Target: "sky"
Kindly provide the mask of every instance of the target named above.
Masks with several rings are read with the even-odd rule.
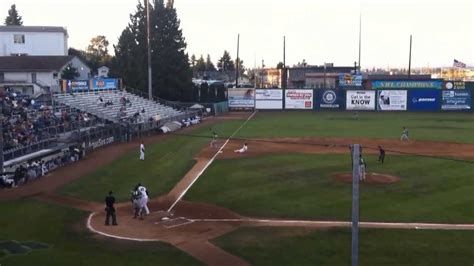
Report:
[[[226,49],[231,53],[232,58],[236,58],[237,34],[240,34],[240,57],[247,67],[261,66],[263,60],[266,67],[275,67],[283,58],[283,36],[286,36],[286,63],[291,66],[303,60],[312,65],[320,65],[327,63],[352,66],[358,57],[359,15],[362,14],[362,68],[383,67],[408,67],[409,35],[413,34],[412,67],[452,66],[453,58],[474,66],[474,1],[470,0],[351,0],[175,0],[175,5],[188,46],[186,51],[197,56],[210,54],[214,64]],[[6,16],[11,4],[16,4],[26,26],[62,26],[67,28],[69,35],[69,46],[85,50],[91,38],[97,35],[105,35],[111,44],[116,43],[119,36],[129,21],[129,14],[134,13],[138,0],[1,0],[0,5],[0,16]],[[108,50],[113,50],[112,44]]]

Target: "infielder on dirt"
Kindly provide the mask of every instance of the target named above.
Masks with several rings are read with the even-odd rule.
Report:
[[[403,127],[402,135],[401,136],[400,140],[403,141],[409,141],[409,133],[407,128],[405,127]]]
[[[236,153],[243,153],[247,151],[248,149],[247,143],[244,143],[244,145],[241,149],[235,150],[233,151]]]
[[[362,156],[360,156],[360,160],[359,162],[360,166],[359,171],[360,169],[360,181],[361,181],[365,180],[366,176],[366,165],[365,161]]]
[[[210,143],[210,147],[212,148],[216,148],[215,147],[217,143],[218,134],[214,131],[213,131],[212,135],[212,139]]]
[[[145,147],[143,143],[143,141],[140,145],[140,160],[144,161],[145,159]]]
[[[378,162],[381,162],[382,164],[384,163],[385,155],[385,150],[380,146],[378,146],[379,152]]]

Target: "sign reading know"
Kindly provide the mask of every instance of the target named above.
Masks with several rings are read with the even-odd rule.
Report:
[[[346,100],[346,109],[349,110],[375,110],[375,91],[347,91]]]

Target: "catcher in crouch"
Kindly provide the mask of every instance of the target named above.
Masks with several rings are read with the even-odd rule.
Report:
[[[247,143],[244,143],[244,145],[241,149],[235,150],[233,151],[236,153],[243,153],[247,151],[248,149]]]

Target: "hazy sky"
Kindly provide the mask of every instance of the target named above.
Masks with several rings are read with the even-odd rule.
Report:
[[[409,35],[413,34],[413,67],[438,66],[450,66],[454,58],[474,66],[474,5],[472,0],[453,1],[419,0],[375,0],[371,1],[311,0],[175,0],[175,4],[188,45],[188,54],[205,55],[209,53],[215,63],[226,48],[235,59],[237,32],[241,35],[240,52],[246,66],[253,67],[255,61],[259,66],[264,58],[266,66],[275,66],[282,58],[282,43],[283,35],[287,36],[287,64],[292,65],[304,59],[311,64],[322,64],[330,61],[338,65],[351,65],[358,59],[358,40],[359,14],[362,13],[362,68],[408,66]],[[15,3],[26,25],[64,26],[69,30],[69,47],[84,49],[94,35],[106,35],[111,43],[115,44],[121,32],[129,21],[129,14],[134,12],[138,0],[1,0],[0,5],[0,16],[5,17],[11,4]]]

